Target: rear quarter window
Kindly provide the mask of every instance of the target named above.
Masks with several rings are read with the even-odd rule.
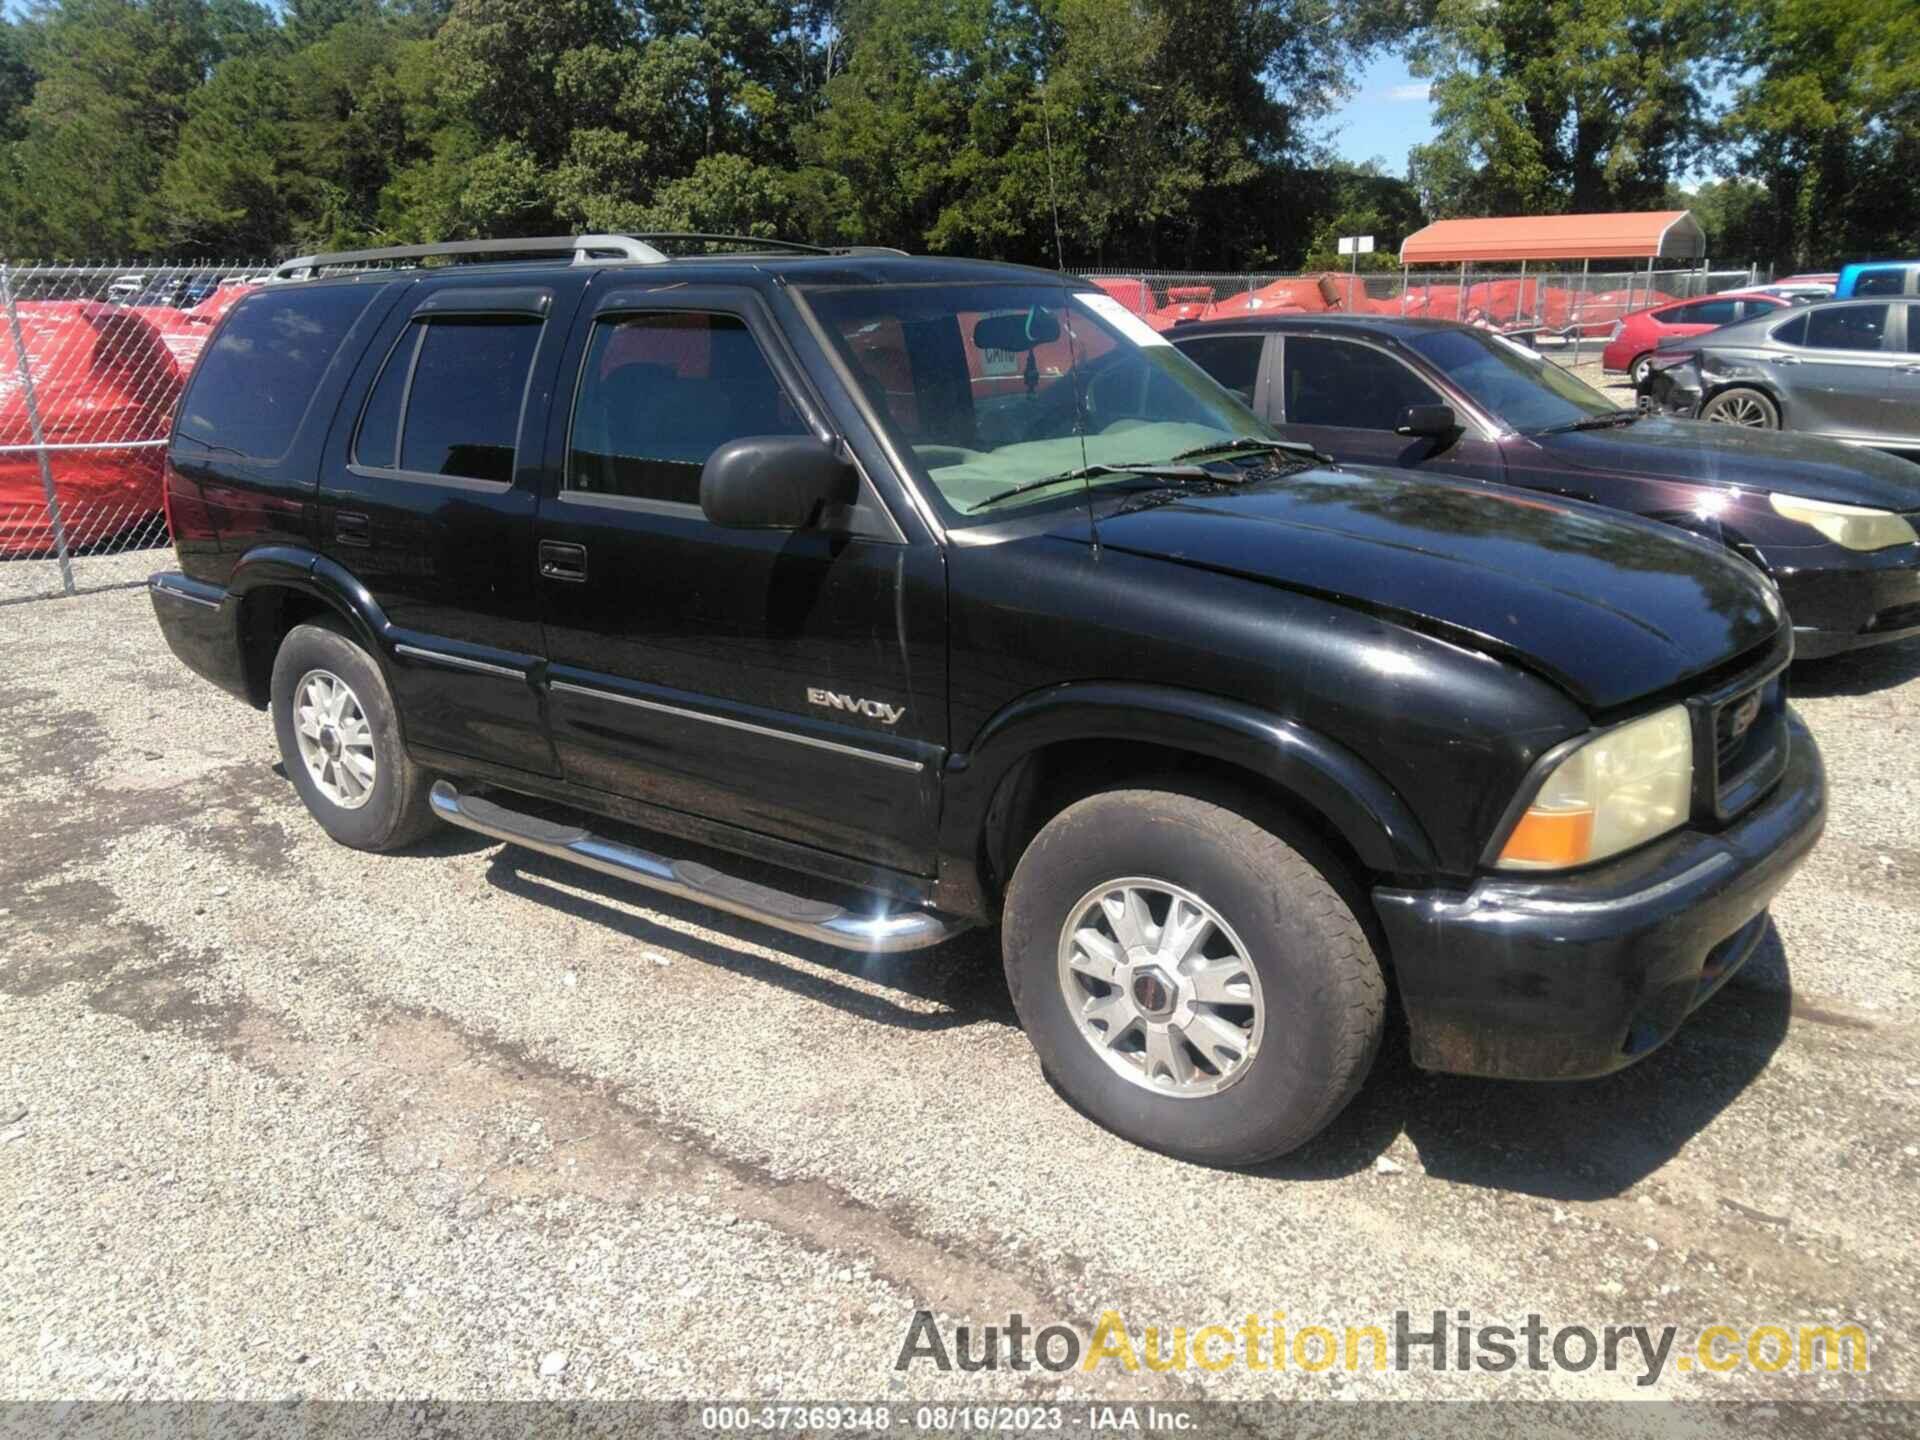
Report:
[[[332,285],[319,288],[266,289],[242,300],[196,366],[181,407],[176,437],[221,453],[270,463],[286,456],[321,379],[347,333],[379,292],[376,286]]]

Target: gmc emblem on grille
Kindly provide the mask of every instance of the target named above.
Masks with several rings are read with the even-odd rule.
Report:
[[[1762,702],[1760,692],[1756,691],[1736,704],[1728,717],[1729,739],[1737,741],[1749,730],[1759,714]]]

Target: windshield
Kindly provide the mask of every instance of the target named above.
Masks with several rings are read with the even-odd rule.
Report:
[[[1618,412],[1620,405],[1546,357],[1515,342],[1478,331],[1448,329],[1417,334],[1407,343],[1482,407],[1516,431],[1533,432]]]
[[[1273,431],[1151,328],[1108,296],[1044,285],[959,284],[949,285],[809,289],[806,297],[903,452],[913,456],[928,487],[956,523],[996,519],[1026,507],[1073,499],[1087,486],[1143,484],[1127,474],[1070,479],[992,507],[994,496],[1087,467],[1164,462],[1183,452],[1240,437],[1274,438]]]

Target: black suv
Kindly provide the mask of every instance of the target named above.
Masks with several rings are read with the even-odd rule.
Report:
[[[843,948],[902,952],[997,923],[1013,1000],[1048,1073],[1078,1106],[1128,1138],[1200,1161],[1241,1164],[1303,1144],[1355,1094],[1381,1041],[1389,976],[1402,996],[1414,1060],[1441,1071],[1552,1079],[1607,1073],[1659,1045],[1756,947],[1770,901],[1819,836],[1826,804],[1819,754],[1783,697],[1792,644],[1775,588],[1748,564],[1671,528],[1533,494],[1325,464],[1273,433],[1230,394],[1102,292],[1062,275],[995,264],[772,246],[668,258],[662,237],[594,237],[308,257],[315,280],[263,287],[233,307],[194,372],[171,440],[168,497],[181,567],[151,581],[162,631],[188,666],[272,714],[288,772],[318,822],[344,844],[385,851],[418,838],[434,817]],[[854,887],[869,898],[836,905],[643,849],[593,816]],[[415,264],[478,250],[495,263]]]

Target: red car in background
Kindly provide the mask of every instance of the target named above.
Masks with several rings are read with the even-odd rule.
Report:
[[[181,371],[155,325],[131,308],[92,302],[30,301],[19,304],[19,325],[44,441],[50,448],[49,461],[68,545],[79,549],[132,529],[162,509],[163,447],[130,443],[164,440],[181,387]],[[20,365],[9,327],[0,326],[0,493],[0,557],[48,553],[56,548]]]
[[[1617,324],[1601,356],[1604,371],[1626,372],[1637,386],[1645,381],[1652,354],[1663,345],[1791,305],[1791,299],[1758,291],[1731,291],[1719,294],[1670,302],[1627,314]]]

